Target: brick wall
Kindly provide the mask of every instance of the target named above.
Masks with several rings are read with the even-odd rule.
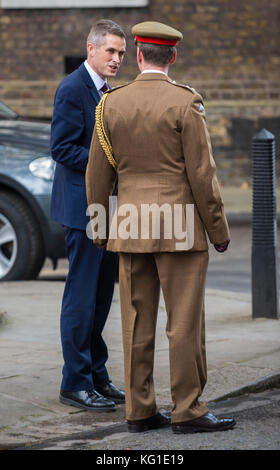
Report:
[[[65,73],[64,56],[85,56],[86,37],[93,22],[99,18],[111,18],[120,24],[127,34],[127,54],[117,79],[111,85],[133,79],[138,71],[135,62],[135,48],[129,29],[135,23],[151,19],[167,23],[182,31],[185,39],[179,44],[177,63],[170,70],[171,77],[180,82],[189,84],[198,90],[205,99],[209,127],[221,178],[241,183],[250,179],[250,144],[252,136],[261,127],[267,127],[272,133],[280,134],[280,85],[279,81],[280,61],[280,7],[279,0],[237,0],[233,1],[219,0],[151,0],[149,8],[77,9],[52,9],[0,10],[0,98],[22,115],[40,118],[51,118],[53,97],[57,85]]]

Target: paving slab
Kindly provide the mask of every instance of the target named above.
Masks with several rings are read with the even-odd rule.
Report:
[[[38,281],[0,283],[1,314],[0,341],[1,368],[0,375],[0,444],[2,449],[37,443],[51,438],[56,439],[73,434],[97,431],[106,428],[126,432],[124,405],[119,405],[116,412],[95,414],[61,404],[58,399],[61,376],[62,361],[59,331],[59,313],[64,284],[63,280],[57,281],[38,280]],[[280,321],[261,317],[252,321],[251,308],[251,295],[207,289],[206,294],[206,325],[207,331],[206,342],[208,362],[208,381],[202,397],[208,403],[231,392],[269,376],[278,376],[280,361]],[[155,382],[158,405],[162,409],[171,411],[172,406],[170,394],[168,342],[165,332],[166,318],[164,303],[161,296],[156,341],[155,372]],[[123,355],[121,335],[120,305],[118,284],[116,284],[110,317],[106,325],[104,335],[110,352],[109,369],[110,376],[118,386],[123,387]],[[112,440],[108,436],[112,434],[114,442],[122,439],[116,431],[104,437],[112,446]],[[136,447],[139,438],[133,439]],[[166,443],[157,443],[161,447]],[[102,437],[102,447],[105,442]]]

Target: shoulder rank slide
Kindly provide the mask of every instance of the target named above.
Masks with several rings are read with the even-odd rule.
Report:
[[[170,82],[176,86],[178,86],[186,89],[194,94],[196,94],[197,93],[195,89],[190,87],[190,86],[183,84],[178,83],[174,81],[172,81]]]

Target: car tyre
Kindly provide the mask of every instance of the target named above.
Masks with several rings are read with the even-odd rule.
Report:
[[[45,259],[44,249],[42,237],[39,226],[31,210],[25,202],[18,195],[5,191],[0,191],[0,281],[23,280],[27,280],[36,279],[41,269]]]

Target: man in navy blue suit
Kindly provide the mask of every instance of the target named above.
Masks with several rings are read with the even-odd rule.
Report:
[[[60,402],[92,411],[110,411],[116,409],[116,403],[124,403],[125,398],[124,392],[114,385],[110,379],[105,364],[108,358],[107,347],[102,337],[102,333],[110,308],[113,295],[117,264],[117,254],[96,247],[86,234],[86,227],[90,219],[86,214],[87,206],[85,182],[85,173],[88,160],[89,150],[95,122],[95,109],[104,91],[108,88],[107,79],[116,75],[124,57],[126,44],[124,31],[111,20],[100,20],[94,25],[89,34],[87,42],[87,60],[75,71],[63,79],[56,91],[51,131],[51,147],[52,157],[57,162],[53,185],[51,207],[51,218],[63,225],[65,230],[66,252],[69,262],[69,270],[63,295],[61,315],[61,339],[64,362],[60,395]]]

